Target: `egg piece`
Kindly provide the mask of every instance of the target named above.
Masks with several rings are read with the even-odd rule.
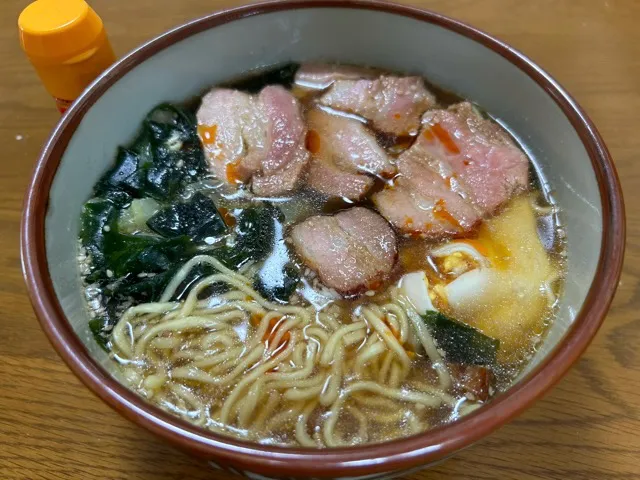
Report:
[[[478,268],[464,273],[445,286],[446,298],[454,318],[476,328],[486,335],[501,341],[498,358],[502,362],[518,362],[530,350],[532,338],[544,330],[544,321],[549,304],[544,287],[549,279],[557,275],[557,271],[551,262],[537,235],[535,217],[527,195],[515,199],[502,214],[487,221],[481,233],[482,241],[497,245],[496,250],[508,252],[501,260],[501,265],[496,268]]]
[[[466,255],[475,261],[479,266],[486,267],[490,266],[489,260],[472,245],[468,242],[464,241],[451,241],[430,251],[430,255],[434,257],[449,257],[456,254]]]
[[[429,282],[424,271],[418,271],[405,274],[401,279],[399,283],[399,288],[404,294],[418,313],[422,315],[426,313],[427,310],[438,311],[433,305],[428,291]]]
[[[496,292],[499,288],[495,273],[489,269],[479,268],[464,273],[447,285],[444,290],[447,301],[452,310],[459,315],[469,316],[481,312],[477,312],[479,304],[485,304],[496,296]]]

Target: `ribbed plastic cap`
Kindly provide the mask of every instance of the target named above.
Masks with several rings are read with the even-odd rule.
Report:
[[[19,28],[21,45],[27,55],[32,57],[66,59],[82,53],[88,48],[92,48],[96,39],[103,30],[102,21],[84,0],[37,0],[26,7],[19,16],[18,24]]]

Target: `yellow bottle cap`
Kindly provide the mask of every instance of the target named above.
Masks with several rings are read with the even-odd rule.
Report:
[[[37,0],[26,7],[19,16],[18,22],[22,47],[29,57],[49,58],[61,61],[72,58],[95,46],[96,39],[103,33],[103,22],[84,0]]]

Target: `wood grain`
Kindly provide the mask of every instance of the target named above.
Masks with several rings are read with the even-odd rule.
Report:
[[[490,32],[525,52],[566,86],[591,115],[606,140],[616,162],[623,185],[628,212],[628,241],[626,262],[618,293],[606,322],[584,357],[550,394],[514,422],[438,467],[409,477],[414,480],[475,479],[552,479],[575,480],[640,479],[640,298],[640,217],[636,209],[640,196],[640,28],[640,2],[633,0],[483,0],[416,0],[411,2],[461,19]],[[38,151],[59,115],[18,47],[15,22],[26,1],[6,0],[0,3],[0,139],[2,162],[0,169],[0,347],[0,478],[4,480],[81,480],[92,478],[119,480],[222,479],[227,477],[176,451],[117,415],[82,386],[56,355],[40,329],[29,304],[20,272],[18,242],[22,197]],[[92,5],[102,15],[117,53],[121,54],[175,24],[238,2],[223,0],[93,0]]]

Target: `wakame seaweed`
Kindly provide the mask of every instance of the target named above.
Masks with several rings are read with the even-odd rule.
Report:
[[[157,301],[164,291],[166,287],[177,271],[179,267],[172,267],[160,273],[147,273],[143,276],[129,276],[123,280],[114,293],[120,295],[133,298],[134,300],[144,302]]]
[[[186,298],[191,288],[199,281],[205,277],[219,273],[215,267],[206,263],[201,263],[192,268],[181,283],[177,287],[172,299],[178,301]],[[217,282],[207,286],[198,295],[199,298],[206,298],[210,296],[227,292],[229,288],[228,284],[221,282]]]
[[[295,291],[299,283],[301,277],[299,268],[292,264],[288,263],[274,275],[267,269],[261,269],[257,274],[252,287],[265,298],[271,301],[282,303],[288,302],[291,296]]]
[[[129,148],[120,147],[113,167],[102,176],[95,188],[95,196],[110,196],[115,192],[124,192],[134,198],[152,197],[160,201],[171,200],[185,185],[197,181],[207,170],[202,147],[198,137],[195,119],[191,113],[171,104],[161,104],[152,110],[146,117],[136,140]]]
[[[292,261],[284,237],[284,217],[279,209],[270,205],[264,212],[265,217],[270,216],[266,221],[269,226],[269,232],[272,236],[268,244],[269,248],[265,256],[266,260],[256,274],[253,285],[254,289],[264,297],[271,301],[286,303],[295,290],[300,280],[300,270]]]
[[[111,298],[106,301],[102,314],[90,320],[88,323],[89,328],[100,347],[107,351],[108,351],[108,343],[111,335],[111,331],[117,322],[118,317],[116,314],[117,306],[119,299],[115,298]]]
[[[236,270],[249,261],[261,261],[272,251],[275,240],[275,223],[284,221],[284,216],[278,208],[266,202],[263,206],[247,208],[242,211],[237,220],[235,242],[233,246],[221,247],[211,253],[230,269]]]
[[[190,200],[170,205],[154,214],[147,222],[147,226],[152,230],[165,237],[171,237],[187,235],[197,242],[205,238],[218,236],[226,232],[227,228],[213,201],[198,191]]]
[[[98,344],[103,350],[108,351],[109,334],[107,333],[109,329],[113,327],[113,323],[106,321],[104,317],[97,317],[89,321],[89,328],[95,339]]]
[[[81,216],[81,225],[80,238],[87,255],[91,258],[91,263],[95,271],[105,270],[105,237],[111,231],[116,229],[118,216],[119,212],[115,204],[110,200],[102,198],[88,200],[84,205]]]
[[[87,282],[97,282],[102,285],[112,284],[110,290],[113,295],[126,295],[138,299],[154,299],[168,281],[162,280],[162,275],[173,267],[175,263],[183,261],[195,253],[195,246],[189,237],[184,236],[167,239],[155,236],[121,234],[117,229],[117,218],[111,210],[108,215],[102,209],[98,212],[102,215],[92,216],[92,210],[85,207],[84,219],[81,235],[82,243],[91,258],[91,271],[87,276]],[[104,200],[100,202],[87,202],[91,208],[109,202]],[[106,218],[111,223],[106,223]]]
[[[440,312],[428,311],[422,316],[429,328],[439,348],[445,352],[446,361],[453,363],[480,365],[493,365],[496,361],[496,357],[499,346],[499,341],[485,335],[479,331],[469,326],[449,318]]]
[[[147,235],[130,235],[117,232],[105,236],[105,255],[106,265],[113,273],[116,278],[129,274],[136,275],[143,273],[159,273],[167,270],[176,262],[195,252],[194,244],[189,237],[184,236],[168,239]]]
[[[98,194],[103,194],[110,191],[123,191],[130,195],[134,195],[139,196],[144,188],[144,178],[143,173],[145,163],[137,153],[129,149],[119,146],[115,164],[101,179],[96,189]]]
[[[265,202],[262,206],[245,208],[238,216],[237,223],[234,230],[235,238],[233,245],[219,247],[206,253],[214,256],[230,269],[236,270],[249,261],[258,262],[273,254],[278,247],[285,249],[287,268],[280,272],[281,284],[256,280],[261,293],[270,300],[283,300],[290,296],[299,280],[299,273],[296,266],[289,264],[288,255],[282,234],[282,223],[285,217],[278,208]],[[180,300],[184,298],[191,287],[198,281],[204,277],[218,273],[214,266],[202,264],[194,267],[176,290],[173,299]],[[205,297],[225,292],[229,287],[223,283],[215,283],[202,291],[200,296]],[[150,224],[150,227],[157,231],[159,230]],[[188,228],[187,221],[182,228]],[[195,235],[192,231],[188,235]],[[215,218],[221,219],[218,214]]]
[[[104,348],[108,339],[110,330],[118,320],[115,311],[117,305],[129,299],[138,302],[156,301],[160,296],[181,264],[195,254],[195,246],[191,240],[185,236],[168,239],[143,235],[132,235],[122,234],[117,231],[117,217],[107,216],[112,224],[106,231],[102,227],[99,234],[95,227],[105,222],[93,220],[87,215],[83,230],[85,234],[82,240],[85,248],[91,257],[91,271],[86,278],[87,282],[96,283],[101,287],[105,303],[105,313],[91,321],[89,326],[97,342]],[[100,205],[108,201],[90,202],[91,206]],[[99,212],[103,214],[97,219],[105,219],[104,211]]]
[[[171,201],[186,185],[199,179],[207,171],[204,156],[197,134],[195,119],[191,113],[169,104],[162,104],[152,110],[144,120],[138,136],[129,147],[119,147],[113,166],[99,179],[94,190],[94,198],[85,203],[81,217],[80,240],[90,261],[90,270],[86,278],[87,283],[96,283],[102,288],[106,304],[102,315],[90,321],[89,326],[99,344],[105,349],[110,331],[116,321],[115,307],[127,298],[136,301],[154,301],[160,296],[180,264],[195,254],[195,245],[189,237],[180,232],[170,238],[148,235],[131,235],[118,232],[118,221],[123,209],[134,199],[150,197],[163,202]]]

